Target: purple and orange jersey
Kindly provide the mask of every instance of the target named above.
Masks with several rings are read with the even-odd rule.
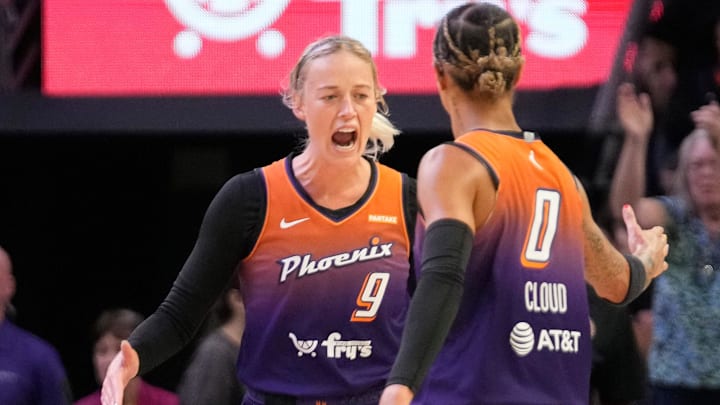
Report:
[[[417,404],[586,404],[588,400],[591,348],[584,267],[582,224],[582,201],[573,175],[552,151],[531,133],[504,134],[486,131],[474,131],[460,137],[455,142],[483,161],[497,180],[497,202],[489,219],[475,234],[473,249],[465,275],[465,287],[460,309],[443,348],[432,367],[416,399]],[[424,238],[424,225],[418,221],[415,245],[418,254]]]
[[[323,397],[352,394],[383,386],[397,352],[409,299],[408,290],[410,244],[403,202],[403,175],[383,165],[373,164],[375,182],[369,186],[371,190],[344,218],[332,219],[311,201],[292,174],[291,159],[283,159],[263,168],[267,194],[267,212],[258,241],[239,269],[240,284],[247,311],[246,325],[238,361],[238,372],[241,380],[254,390],[305,397]]]

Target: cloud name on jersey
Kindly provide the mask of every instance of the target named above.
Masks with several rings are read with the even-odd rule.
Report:
[[[284,283],[290,275],[296,272],[296,277],[301,278],[305,276],[323,272],[332,268],[339,268],[348,266],[355,263],[381,259],[392,256],[392,250],[393,242],[385,243],[380,243],[379,238],[372,238],[370,245],[348,251],[326,256],[318,259],[314,259],[311,254],[289,256],[278,261],[281,265],[280,279],[280,283]]]
[[[530,320],[516,322],[510,333],[509,343],[513,351],[520,357],[524,357],[535,351],[543,351],[575,354],[580,351],[580,339],[583,333],[578,330],[554,328],[547,329],[534,326]],[[528,313],[536,313],[552,315],[565,315],[568,311],[568,287],[563,283],[529,281],[525,282],[524,294],[525,308]]]

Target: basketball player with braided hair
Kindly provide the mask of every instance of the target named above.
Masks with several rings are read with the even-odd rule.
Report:
[[[577,405],[588,403],[591,350],[586,280],[603,299],[619,304],[630,302],[667,268],[668,243],[663,228],[640,229],[629,206],[623,213],[629,236],[629,255],[623,255],[608,241],[592,217],[587,195],[578,179],[540,139],[538,134],[519,128],[512,109],[513,95],[524,63],[519,26],[505,10],[487,3],[468,3],[450,10],[438,26],[433,47],[435,72],[440,99],[450,118],[454,141],[434,147],[422,158],[418,171],[418,196],[421,214],[416,227],[415,253],[421,270],[406,322],[401,347],[380,401],[381,405],[402,404],[551,404]]]

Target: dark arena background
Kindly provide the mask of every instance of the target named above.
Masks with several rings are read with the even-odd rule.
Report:
[[[375,53],[382,85],[387,86],[391,120],[402,130],[392,151],[380,161],[414,176],[421,155],[432,146],[451,139],[447,117],[434,93],[430,51],[433,28],[447,7],[463,2],[424,1],[422,7],[408,6],[413,2],[372,0],[367,2],[306,0],[239,2],[253,5],[228,15],[201,7],[199,0],[134,1],[4,0],[0,2],[0,242],[14,261],[16,323],[52,343],[59,350],[76,398],[96,389],[91,362],[91,324],[102,309],[123,306],[149,315],[164,298],[192,246],[205,209],[219,187],[233,175],[280,159],[296,148],[304,127],[282,103],[279,93],[288,72],[306,44],[325,33],[340,32],[362,39]],[[707,36],[709,1],[593,0],[527,1],[535,6],[511,10],[524,24],[526,65],[516,98],[516,115],[523,128],[537,131],[586,185],[594,206],[603,206],[606,186],[600,165],[606,138],[614,131],[613,90],[626,75],[628,51],[640,28],[650,19],[672,19],[678,38]],[[192,345],[146,377],[150,381],[169,388],[175,387]],[[192,12],[209,12],[226,31],[196,24]],[[552,7],[561,2],[560,10],[550,10],[548,21],[532,17],[533,7]],[[252,31],[235,31],[232,20]],[[495,1],[508,8],[523,2]]]

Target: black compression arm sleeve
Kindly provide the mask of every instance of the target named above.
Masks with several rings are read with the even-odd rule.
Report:
[[[472,247],[473,233],[466,223],[452,219],[444,219],[432,223],[427,229],[422,251],[421,274],[417,289],[413,296],[404,329],[401,347],[386,384],[403,384],[416,392],[443,344],[457,313],[462,295],[465,269],[467,265]]]
[[[255,242],[255,229],[262,221],[264,214],[264,191],[261,187],[262,179],[255,171],[236,176],[227,182],[215,197],[206,212],[194,247],[165,299],[156,311],[134,330],[129,339],[132,346],[138,353],[140,360],[140,376],[165,361],[182,348],[191,340],[215,301],[231,278],[238,263],[250,250]]]

